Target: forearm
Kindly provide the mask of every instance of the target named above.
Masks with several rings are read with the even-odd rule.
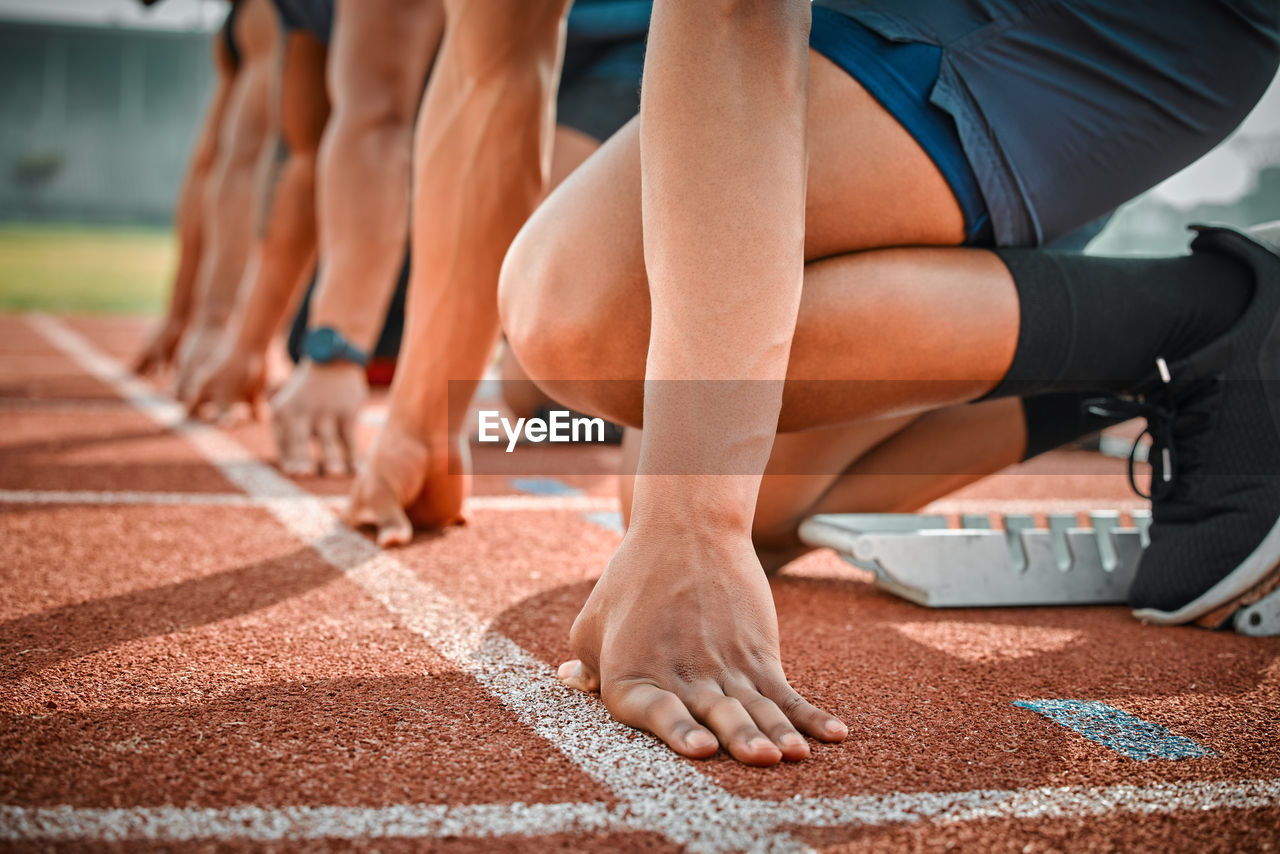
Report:
[[[186,323],[191,315],[196,277],[202,255],[203,238],[202,233],[201,200],[208,191],[207,184],[208,170],[196,171],[194,164],[184,181],[177,204],[176,219],[178,243],[178,265],[174,275],[168,310],[170,320]]]
[[[272,73],[268,62],[259,62],[241,71],[234,86],[217,155],[203,201],[204,232],[201,255],[194,288],[194,318],[204,327],[224,326],[232,313],[240,280],[249,252],[255,224],[255,190],[265,143],[271,133],[269,105]]]
[[[254,251],[255,257],[245,271],[245,281],[240,285],[237,310],[239,347],[248,352],[265,350],[287,314],[296,304],[308,280],[316,258],[315,187],[315,158],[309,152],[290,153],[270,185],[268,210],[262,236]]]
[[[229,61],[216,56],[215,63],[219,71],[217,84],[193,149],[191,158],[178,195],[175,214],[179,256],[177,269],[174,277],[168,314],[171,319],[186,323],[191,313],[195,283],[203,248],[203,235],[206,225],[203,214],[204,201],[210,192],[210,179],[218,149],[218,140],[227,109],[233,75]],[[217,48],[224,50],[221,39]]]
[[[562,22],[568,0],[488,0],[449,4],[449,26],[419,120],[415,144],[413,262],[404,350],[393,390],[391,415],[432,445],[460,435],[465,420],[465,406],[481,376],[498,335],[497,283],[507,247],[543,195],[549,171],[555,95],[562,47]]]
[[[690,523],[749,531],[760,479],[772,445],[803,278],[809,4],[803,0],[780,0],[775,3],[657,0],[650,34],[642,97],[642,212],[652,311],[651,333],[646,372],[645,425],[632,516],[634,526]]]
[[[319,217],[324,262],[311,303],[310,326],[336,328],[352,343],[369,353],[377,341],[405,254],[409,216],[410,155],[412,144],[412,123],[368,129],[348,126],[340,109],[335,115],[335,125],[325,144],[321,163]]]

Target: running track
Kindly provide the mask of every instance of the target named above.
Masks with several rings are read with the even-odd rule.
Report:
[[[553,678],[569,625],[617,539],[610,452],[569,450],[556,480],[510,472],[480,477],[470,525],[382,554],[333,515],[346,483],[284,478],[264,462],[270,442],[261,424],[223,430],[183,424],[172,403],[119,369],[140,336],[136,321],[0,317],[0,850],[697,850],[1260,850],[1280,848],[1280,640],[1144,627],[1118,608],[930,612],[877,593],[860,574],[829,554],[815,554],[774,584],[788,673],[799,690],[851,723],[848,743],[815,747],[808,762],[763,771],[724,759],[681,761],[647,737],[611,723],[596,700],[564,690]],[[1076,452],[986,481],[942,503],[941,512],[1136,507],[1116,461]]]

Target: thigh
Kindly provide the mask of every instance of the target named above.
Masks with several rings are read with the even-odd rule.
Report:
[[[943,176],[914,139],[858,83],[824,57],[811,51],[809,127],[810,159],[806,213],[806,257],[811,260],[882,246],[959,244],[965,235],[962,212]],[[650,313],[641,224],[639,120],[633,119],[548,197],[521,234],[511,252],[526,264],[547,266],[508,277],[511,288],[531,279],[552,290],[503,295],[507,305],[533,299],[571,307],[587,317],[608,318],[609,334],[593,344],[591,377],[610,379],[643,378]]]
[[[572,127],[560,123],[556,129],[552,152],[552,160],[548,192],[552,191],[589,158],[600,146],[600,141]]]

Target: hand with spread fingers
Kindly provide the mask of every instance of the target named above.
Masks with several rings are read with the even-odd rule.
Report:
[[[576,659],[560,665],[560,680],[584,691],[599,690],[610,713],[621,722],[654,733],[678,753],[693,758],[709,758],[721,746],[743,764],[766,765],[805,759],[811,750],[804,736],[835,743],[847,737],[847,727],[833,716],[811,705],[789,685],[781,667],[777,620],[769,585],[748,538],[737,547],[692,529],[675,538],[666,532],[660,537],[633,529],[606,569],[573,626],[570,640]],[[655,554],[663,555],[661,565],[651,562]]]
[[[446,442],[434,448],[418,438],[415,432],[398,423],[393,413],[378,434],[368,460],[353,485],[347,519],[351,525],[375,527],[378,546],[406,545],[412,538],[414,528],[437,529],[464,522],[462,509],[469,487],[469,452],[464,442]]]
[[[304,358],[287,382],[271,400],[272,424],[281,467],[289,475],[321,474],[344,476],[354,471],[356,418],[368,395],[368,387],[363,366],[347,362],[338,362],[322,365]],[[318,457],[313,445],[313,438],[318,446]]]

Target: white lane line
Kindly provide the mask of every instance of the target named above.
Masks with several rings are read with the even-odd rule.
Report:
[[[122,396],[159,423],[181,432],[234,483],[264,503],[287,529],[313,547],[474,679],[585,772],[608,787],[621,802],[614,810],[619,827],[660,833],[694,851],[805,851],[807,847],[781,830],[802,827],[877,825],[933,819],[954,822],[978,819],[1088,816],[1117,812],[1191,811],[1280,806],[1280,780],[1235,781],[1212,784],[1156,784],[1144,787],[1034,789],[999,791],[901,793],[843,798],[796,798],[781,802],[735,797],[652,739],[613,722],[597,701],[562,687],[548,667],[508,639],[487,630],[477,617],[413,574],[391,554],[379,552],[369,541],[338,523],[324,501],[308,494],[254,458],[250,452],[210,426],[184,423],[180,407],[133,378],[82,338],[49,317],[31,317],[31,324],[90,373],[112,384]],[[493,819],[481,811],[459,836],[479,836],[491,831]]]
[[[93,399],[0,398],[0,413],[8,413],[12,412],[54,414],[72,413],[82,415],[86,414],[117,413],[133,413],[125,402],[116,399],[97,400]]]
[[[0,490],[0,503],[120,505],[173,505],[262,507],[265,502],[250,495],[239,493],[150,492],[140,491],[27,490]],[[468,503],[468,510],[511,512],[566,511],[591,513],[616,511],[618,501],[612,498],[585,496],[561,497],[546,497],[522,495],[473,496]],[[335,509],[345,508],[346,496],[319,496],[306,493],[294,500],[320,501]]]
[[[517,802],[474,805],[400,805],[373,808],[336,806],[199,808],[147,807],[109,809],[0,806],[0,841],[184,841],[207,840],[259,843],[286,840],[401,838],[489,837],[634,830],[636,821],[626,807],[591,803],[526,804]],[[762,827],[846,828],[927,821],[942,825],[981,820],[1073,819],[1121,814],[1151,815],[1224,809],[1259,809],[1280,806],[1280,780],[1259,779],[1238,781],[1202,781],[1102,787],[1050,787],[1016,790],[905,793],[837,798],[797,798],[780,802],[742,800],[754,807],[753,820]]]
[[[0,490],[0,503],[156,504],[231,505],[257,506],[263,503],[252,496],[234,493],[51,490]],[[1055,500],[983,499],[979,500],[946,500],[935,502],[921,510],[921,514],[950,515],[965,513],[1042,513],[1087,512],[1111,510],[1125,512],[1149,509],[1149,503],[1140,499]],[[485,511],[559,511],[593,514],[589,521],[614,530],[619,522],[602,514],[619,512],[618,499],[609,496],[538,494],[499,494],[474,496],[468,499],[467,509]],[[304,492],[299,499],[310,501],[322,500],[335,507],[344,505],[345,496],[320,496]]]
[[[979,790],[956,792],[906,793],[838,798],[798,798],[776,804],[771,820],[783,826],[837,827],[897,823],[927,820],[948,824],[990,819],[1033,820],[1051,818],[1081,818],[1127,813],[1147,814],[1192,813],[1218,809],[1251,809],[1280,807],[1280,779],[1255,779],[1249,780],[1155,783],[1140,785],[1045,787],[1014,790]]]
[[[1010,797],[995,802],[951,809],[937,816],[943,821],[957,823],[978,820],[1003,819],[1086,818],[1125,813],[1146,815],[1202,812],[1215,809],[1259,809],[1280,807],[1280,779],[1256,779],[1252,780],[1166,783],[1155,783],[1142,786],[1124,785],[1101,788],[1085,787],[1025,789],[1010,793]]]
[[[637,829],[657,832],[695,851],[804,851],[808,849],[786,833],[773,833],[759,822],[756,804],[731,795],[654,739],[613,721],[597,701],[558,682],[551,668],[503,636],[488,631],[480,619],[359,534],[342,525],[322,500],[316,499],[255,458],[250,451],[208,425],[186,421],[180,406],[156,393],[59,321],[43,315],[29,318],[31,325],[87,372],[113,386],[120,395],[157,423],[183,434],[233,484],[260,500],[284,527],[334,565],[463,671],[472,676],[519,718],[585,772],[612,791],[625,808],[628,823]]]
[[[250,496],[236,493],[190,493],[166,492],[51,490],[0,490],[0,504],[77,504],[100,505],[185,505],[208,506],[256,506],[260,504]]]
[[[558,833],[590,833],[628,829],[615,810],[598,803],[523,804],[518,803],[470,805],[401,805],[377,808],[322,806],[273,807],[245,806],[217,809],[158,807],[102,809],[0,807],[0,841],[12,842],[25,840],[119,842],[145,840],[173,842],[208,840],[261,842],[328,839],[355,840],[379,838],[424,839],[467,837],[531,836]]]

